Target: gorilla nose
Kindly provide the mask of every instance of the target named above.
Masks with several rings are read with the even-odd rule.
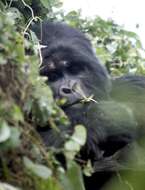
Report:
[[[61,94],[64,95],[68,95],[72,94],[72,90],[68,87],[62,87],[60,91]]]
[[[76,96],[76,94],[74,90],[74,89],[77,84],[75,80],[71,80],[69,81],[67,82],[69,83],[61,85],[59,89],[60,91],[59,92],[61,96],[70,97]]]

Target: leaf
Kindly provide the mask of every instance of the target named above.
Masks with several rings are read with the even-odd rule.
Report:
[[[66,152],[65,153],[66,157],[70,158],[68,159],[73,159],[77,152],[79,152],[81,147],[82,146],[84,145],[86,141],[87,135],[85,127],[81,125],[77,125],[75,128],[74,134],[72,135],[70,140],[66,142],[64,147],[65,147]]]
[[[17,105],[14,105],[12,109],[12,115],[14,120],[19,121],[23,121],[24,120],[23,115],[20,109]]]
[[[52,171],[47,167],[43,165],[33,163],[29,158],[25,157],[24,156],[23,162],[24,160],[24,164],[26,167],[28,169],[33,173],[39,177],[44,179],[48,179],[52,174]]]
[[[45,8],[49,8],[50,7],[50,3],[49,0],[40,0],[42,4]]]
[[[65,189],[74,190],[78,189],[76,190],[84,190],[83,180],[81,171],[79,166],[74,162],[69,162],[68,169],[66,173],[64,174],[65,173],[60,173],[60,177],[59,175],[63,188]]]
[[[86,140],[86,136],[87,136],[85,127],[82,125],[78,125],[75,127],[75,131],[71,138],[72,140],[82,146],[85,144]]]
[[[6,143],[5,146],[11,148],[15,148],[19,146],[21,142],[20,139],[20,137],[21,133],[19,129],[15,127],[11,127],[11,133],[10,137]]]
[[[9,184],[5,183],[0,183],[0,190],[20,190],[18,188],[14,187]]]
[[[10,135],[11,134],[10,129],[6,122],[5,121],[1,121],[0,126],[0,143],[1,143],[9,139]]]

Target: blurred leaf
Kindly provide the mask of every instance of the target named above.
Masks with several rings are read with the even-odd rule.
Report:
[[[10,128],[5,121],[0,121],[0,143],[4,142],[4,141],[8,140],[11,134],[11,132]]]
[[[24,120],[22,112],[18,106],[16,105],[15,104],[12,108],[12,112],[11,110],[12,114],[12,116],[15,121],[23,121]]]
[[[33,173],[39,177],[44,179],[48,179],[52,174],[52,171],[47,167],[43,165],[33,163],[29,158],[25,157],[24,156],[23,160],[26,167],[28,169]]]
[[[19,129],[15,127],[11,127],[10,130],[11,128],[11,133],[10,137],[6,143],[5,142],[5,147],[11,148],[15,148],[19,146],[20,146],[21,142],[20,140],[20,136],[21,134],[20,129]]]
[[[9,7],[8,13],[10,17],[11,15],[11,18],[15,20],[16,19],[21,18],[21,14],[19,10],[17,8],[11,7],[10,9]]]
[[[64,148],[65,146],[65,154],[68,158],[73,159],[77,152],[79,152],[79,151],[82,145],[83,146],[85,144],[87,136],[87,133],[85,127],[81,125],[77,125],[75,128],[75,130],[69,141],[66,142]]]
[[[64,173],[60,173],[60,177],[59,175],[63,188],[69,190],[84,190],[83,180],[81,171],[79,166],[74,162],[69,162],[67,171],[64,175]]]
[[[50,1],[48,0],[40,0],[40,1],[43,5],[45,8],[49,8],[50,6]]]
[[[83,172],[85,176],[90,176],[94,173],[94,169],[90,160],[88,160],[87,163],[83,169]]]
[[[19,189],[15,187],[10,185],[11,184],[3,183],[0,182],[0,190],[19,190]]]
[[[81,125],[77,125],[76,127],[75,125],[75,131],[72,137],[71,136],[72,140],[73,140],[79,144],[79,145],[83,146],[85,144],[87,135],[86,128],[85,127]]]

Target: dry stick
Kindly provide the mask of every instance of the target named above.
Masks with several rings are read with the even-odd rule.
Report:
[[[43,61],[41,50],[42,47],[41,46],[39,42],[38,41],[37,47],[40,60],[40,62],[39,66],[41,66]]]
[[[27,4],[26,3],[24,0],[21,0],[24,6],[28,8],[31,12],[32,18],[35,18],[34,13],[32,8]]]
[[[10,0],[9,4],[8,5],[9,9],[10,8],[13,1],[14,0]]]
[[[129,189],[130,190],[134,190],[133,186],[126,180],[122,179],[122,177],[120,173],[118,171],[116,174],[120,182],[121,183],[126,185]]]
[[[31,17],[32,17],[26,26],[24,31],[23,32],[23,36],[27,34],[27,31],[34,19],[34,21],[37,21],[37,19],[41,21],[41,19],[39,17],[35,16],[34,15],[33,9],[31,8],[32,7],[27,4],[26,3],[24,0],[21,0],[24,6],[26,6],[31,12]],[[40,60],[40,66],[42,63],[42,59],[41,50],[41,46],[39,42],[38,42],[37,46],[38,48],[38,52]]]
[[[77,85],[74,85],[73,91],[77,93],[82,96],[84,100],[81,101],[84,102],[88,102],[93,101],[91,102],[99,103],[94,99],[93,98],[94,95],[89,95],[91,96],[87,97],[86,96],[82,90],[79,85],[75,84]]]

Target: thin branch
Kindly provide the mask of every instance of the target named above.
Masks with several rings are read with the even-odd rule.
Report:
[[[13,1],[14,0],[11,0],[8,5],[8,8],[10,8]]]

